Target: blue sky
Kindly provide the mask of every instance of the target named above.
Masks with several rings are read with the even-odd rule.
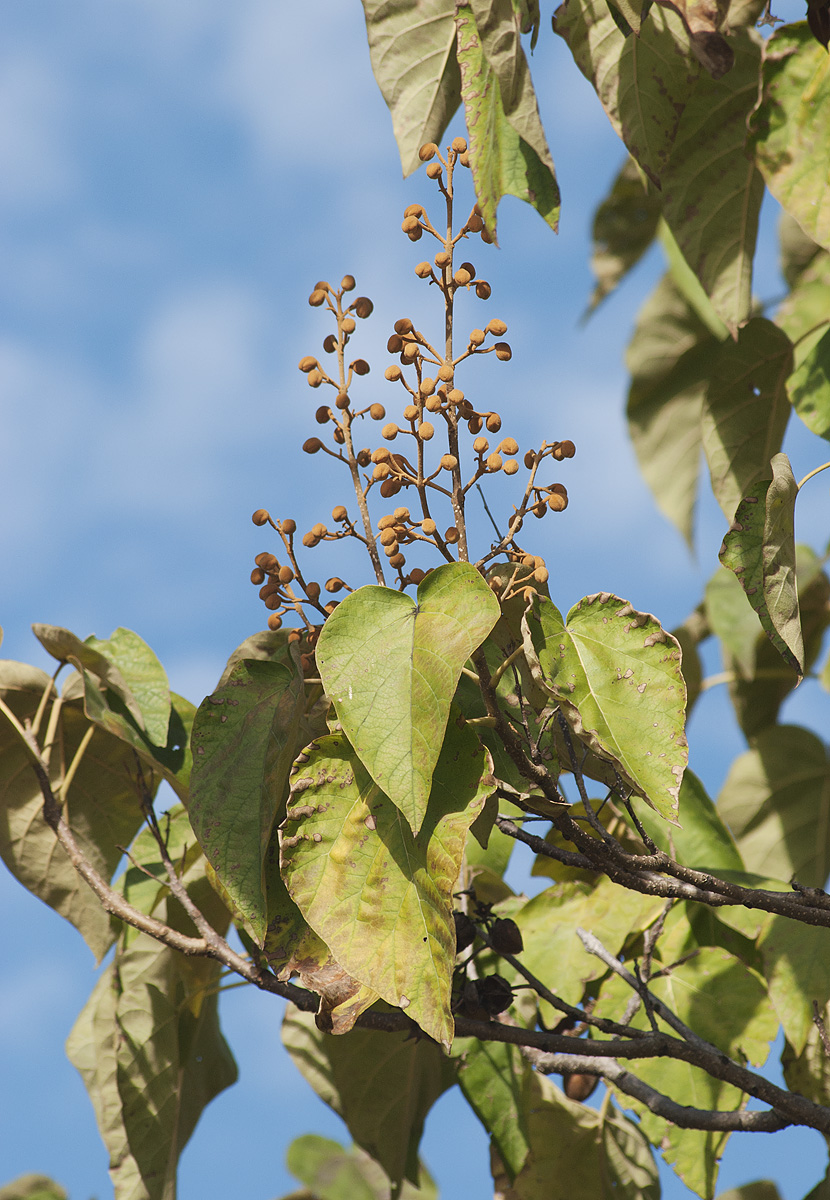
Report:
[[[139,631],[162,658],[174,688],[197,703],[214,685],[232,648],[263,624],[264,612],[248,579],[254,554],[271,546],[249,517],[261,505],[308,528],[346,497],[345,482],[299,451],[320,400],[295,369],[301,355],[317,353],[328,326],[305,302],[313,281],[351,272],[376,305],[353,347],[374,364],[364,395],[388,403],[385,339],[398,316],[438,319],[411,268],[424,255],[399,232],[404,205],[432,200],[423,177],[402,181],[388,115],[371,75],[358,3],[194,0],[29,0],[0,5],[0,606],[4,657],[47,664],[28,627],[37,620],[104,637],[121,624]],[[494,288],[487,308],[472,300],[464,318],[473,325],[495,315],[507,320],[514,357],[476,377],[523,448],[546,437],[573,438],[579,453],[560,473],[572,500],[566,513],[540,522],[532,549],[548,558],[553,596],[564,610],[586,593],[612,590],[671,626],[685,617],[716,565],[724,520],[709,496],[701,503],[696,557],[656,510],[636,468],[625,430],[623,353],[638,307],[663,269],[657,249],[587,325],[578,324],[591,289],[588,262],[591,214],[623,161],[622,148],[563,44],[552,36],[547,8],[533,68],[563,192],[561,234],[555,238],[531,209],[509,199],[500,209],[500,249],[472,246],[469,255]],[[76,933],[2,874],[0,1009],[0,1183],[24,1171],[47,1171],[79,1200],[110,1195],[106,1161],[80,1081],[63,1056],[63,1042],[94,981],[91,959]],[[282,1160],[289,1140],[307,1130],[343,1137],[342,1124],[315,1099],[280,1050],[278,1005],[246,990],[228,994],[222,1017],[241,1066],[241,1083],[210,1108],[183,1159],[180,1200],[225,1193],[266,1200],[292,1188]],[[423,1148],[446,1197],[491,1195],[483,1135],[456,1095],[441,1100]],[[785,1134],[728,1150],[722,1186],[766,1173],[778,1177],[785,1200],[799,1200],[823,1169],[824,1150],[813,1135]],[[714,794],[741,742],[722,688],[706,695],[691,727],[692,764]],[[766,300],[782,292],[775,261],[773,205],[765,210],[756,291]],[[820,478],[799,505],[800,536],[822,548],[826,489]],[[789,703],[786,718],[823,729],[828,701],[808,683]],[[810,438],[795,435],[789,444],[797,478],[819,462]],[[320,557],[320,579],[339,570],[360,583],[360,562]],[[668,1200],[689,1194],[668,1177]]]

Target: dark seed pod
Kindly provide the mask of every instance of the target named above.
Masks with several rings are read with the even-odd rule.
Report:
[[[256,565],[261,568],[266,572],[270,572],[279,566],[276,557],[272,554],[268,552],[262,552],[256,556],[255,561]]]
[[[322,441],[318,438],[309,438],[304,443],[302,449],[309,454],[316,454],[322,447]]]
[[[473,944],[476,934],[476,928],[469,916],[465,913],[456,910],[453,914],[455,924],[456,940],[456,951],[458,954]],[[415,574],[414,570],[411,574]]]
[[[489,1014],[494,1016],[508,1008],[512,1001],[513,995],[512,987],[505,979],[498,975],[491,975],[477,981],[479,999],[482,1006]]]
[[[263,509],[257,509],[252,515],[252,522],[258,526],[262,526],[268,522],[269,518],[269,514],[267,510]]]
[[[324,340],[323,347],[325,352],[331,354],[337,349],[337,340],[333,334],[328,334]]]
[[[596,1088],[599,1082],[598,1077],[581,1073],[571,1074],[563,1073],[563,1090],[568,1099],[582,1103],[589,1098]]]
[[[264,583],[265,573],[260,567],[256,567],[252,570],[250,578],[253,585],[258,586]]]
[[[523,942],[521,933],[517,924],[511,918],[499,918],[494,923],[490,931],[490,938],[494,951],[498,954],[519,954],[523,949]]]
[[[311,294],[308,301],[309,305],[317,307],[321,305],[325,302],[326,292],[321,289],[315,289]]]
[[[352,307],[358,318],[365,319],[369,317],[373,310],[373,302],[367,297],[358,297],[354,302]]]
[[[282,532],[289,536],[294,534],[296,531],[296,522],[290,518],[283,521],[281,525]]]

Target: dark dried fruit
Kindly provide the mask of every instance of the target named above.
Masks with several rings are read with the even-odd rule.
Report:
[[[563,1073],[563,1090],[568,1099],[582,1103],[589,1098],[596,1088],[599,1081],[598,1077],[581,1073],[571,1074]]]
[[[468,915],[460,911],[454,911],[453,915],[455,924],[456,940],[456,953],[460,953],[472,944],[476,935],[476,927]],[[414,576],[416,572],[412,571],[411,576]]]
[[[490,931],[490,938],[493,949],[498,954],[519,954],[523,949],[523,942],[521,933],[516,922],[509,918],[499,918],[494,922]]]
[[[505,979],[498,975],[491,975],[477,981],[477,990],[480,1003],[487,1013],[493,1016],[503,1012],[512,1003],[513,995],[512,987]]]
[[[267,510],[263,509],[257,509],[252,515],[252,522],[259,527],[269,522],[269,514]]]

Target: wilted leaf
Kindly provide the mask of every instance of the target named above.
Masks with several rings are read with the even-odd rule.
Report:
[[[344,1148],[337,1142],[309,1133],[295,1139],[288,1148],[286,1162],[289,1170],[312,1190],[316,1200],[388,1200],[390,1193],[390,1180],[378,1163],[368,1154],[358,1147]],[[415,1187],[406,1180],[397,1195],[400,1200],[438,1200],[437,1190],[425,1166],[420,1164],[420,1187]]]
[[[786,382],[792,370],[792,346],[782,330],[764,318],[754,318],[739,332],[737,342],[723,342],[713,362],[703,410],[703,438],[714,494],[728,520],[732,520],[739,502],[762,472],[768,472],[770,460],[779,453],[790,413]]]
[[[593,246],[591,266],[596,281],[587,312],[593,312],[605,297],[609,295],[636,264],[651,244],[656,234],[661,208],[659,193],[653,188],[646,187],[635,160],[628,156],[613,184],[611,190],[596,211],[593,224]]]
[[[702,446],[701,417],[703,400],[718,342],[681,295],[670,275],[665,276],[640,312],[636,329],[625,358],[631,377],[627,410],[629,431],[642,473],[663,513],[691,543]]]
[[[417,153],[422,145],[429,142],[439,143],[461,100],[460,75],[456,55],[455,4],[450,0],[419,0],[417,5],[391,6],[383,0],[363,0],[372,68],[377,82],[389,109],[405,175],[411,174],[421,164]]]
[[[652,615],[636,612],[627,602],[606,592],[582,599],[570,612],[565,623],[553,603],[539,597],[525,618],[525,649],[539,680],[555,697],[575,734],[599,756],[611,762],[621,777],[663,816],[673,820],[677,814],[677,798],[688,755],[684,733],[685,687],[681,671],[679,646]]]
[[[558,222],[560,199],[553,163],[539,116],[535,94],[516,25],[511,0],[496,0],[488,5],[476,0],[471,4],[457,7],[457,52],[468,133],[468,150],[478,205],[489,233],[495,238],[498,205],[503,195],[513,195],[532,204],[555,232]],[[483,16],[485,24],[477,23]]]
[[[419,585],[417,605],[407,594],[376,586],[362,587],[344,599],[325,624],[317,644],[316,659],[324,685],[351,745],[375,782],[403,813],[414,832],[422,823],[455,689],[465,662],[483,641],[499,617],[499,604],[479,573],[470,564],[458,562],[437,568]]]
[[[794,508],[798,490],[787,456],[777,453],[771,460],[772,480],[764,479],[751,488],[739,505],[733,523],[725,537],[719,556],[723,564],[735,573],[770,640],[789,666],[801,676],[804,670],[804,647],[797,593],[794,530]]]
[[[660,9],[652,10],[638,37],[626,37],[618,28],[605,0],[567,0],[555,12],[554,31],[565,39],[580,70],[592,82],[613,126],[631,153],[652,181],[659,187],[662,171],[671,151],[683,109],[693,90],[700,68],[682,44],[685,35],[679,18]]]
[[[282,871],[289,892],[308,922],[349,973],[411,1016],[431,1036],[449,1047],[454,1026],[448,1005],[455,950],[452,892],[459,874],[467,830],[481,809],[490,784],[484,754],[471,731],[451,721],[436,771],[424,821],[416,837],[395,807],[369,777],[344,737],[335,734],[321,740],[293,779],[286,824],[282,836]]]
[[[757,162],[771,192],[816,243],[830,249],[830,69],[826,50],[814,41],[806,22],[796,22],[774,32],[764,46],[762,100],[752,119],[752,140]]]
[[[735,834],[746,869],[771,877],[787,880],[793,877],[806,886],[822,887],[830,873],[830,767],[824,745],[812,732],[796,726],[776,725],[757,733],[754,748],[735,759],[717,802],[720,814]]]
[[[668,853],[684,866],[716,873],[727,870],[744,871],[744,865],[733,837],[720,818],[716,809],[697,776],[687,769],[684,775],[679,797],[680,827],[674,828],[666,826],[653,811],[635,802],[635,808],[638,818],[648,834],[658,847]]]
[[[287,794],[289,772],[300,747],[300,722],[304,699],[303,681],[297,664],[288,648],[281,662],[243,661],[236,664],[226,684],[204,700],[197,713],[191,738],[194,758],[188,809],[193,828],[214,870],[257,939],[263,939],[267,922],[263,864],[275,819],[281,811]]]
[[[378,1163],[394,1183],[406,1178],[417,1184],[419,1173],[418,1149],[426,1116],[434,1103],[455,1081],[455,1068],[436,1045],[426,1040],[408,1038],[405,1033],[390,1034],[356,1028],[343,1038],[333,1038],[317,1030],[313,1016],[288,1008],[282,1024],[282,1039],[298,1070],[321,1098],[343,1118],[354,1141]],[[425,1180],[428,1197],[430,1180]]]
[[[662,172],[663,214],[687,263],[695,271],[719,316],[733,332],[750,316],[752,269],[760,207],[764,190],[762,178],[746,151],[746,116],[757,95],[761,39],[754,30],[736,30],[728,43],[735,53],[734,67],[718,81],[701,72],[682,112],[669,159]]]
[[[105,954],[113,939],[109,915],[75,868],[42,817],[43,797],[28,755],[8,721],[0,713],[0,854],[15,878],[77,928],[98,960]],[[66,815],[79,846],[92,866],[109,881],[122,855],[122,848],[130,842],[143,821],[133,753],[124,743],[96,728],[82,754],[66,796]],[[37,668],[7,661],[0,663],[0,695],[20,720],[33,716],[45,688],[54,693],[49,677]],[[90,728],[79,703],[62,703],[50,759],[50,779],[56,792]],[[160,779],[151,776],[144,779],[153,795]],[[48,703],[42,726],[46,729],[55,700]]]

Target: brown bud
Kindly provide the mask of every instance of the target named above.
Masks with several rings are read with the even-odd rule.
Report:
[[[281,589],[279,583],[273,580],[268,580],[270,581],[260,588],[259,595],[260,599],[265,601],[270,597],[279,593]],[[279,600],[277,604],[271,607],[278,608]]]
[[[460,269],[468,271],[471,277],[474,278],[476,274],[476,268],[472,263],[468,262],[463,262],[460,267]]]
[[[296,522],[291,518],[284,520],[281,524],[281,529],[286,535],[291,536],[296,532]]]
[[[410,404],[405,406],[402,414],[405,420],[409,421],[413,421],[417,418],[419,410],[417,406],[412,404]]]
[[[333,577],[326,581],[325,586],[326,591],[330,593],[336,593],[344,587],[344,581],[338,577]]]
[[[471,281],[472,277],[470,273],[463,268],[459,268],[453,275],[453,279],[456,285],[460,287],[468,285]]]
[[[540,584],[545,584],[549,578],[549,573],[548,569],[544,567],[541,567],[534,570],[533,577],[536,582]]]
[[[398,541],[394,534],[394,530],[385,530],[384,534],[391,535],[391,539],[385,543],[383,541],[383,534],[380,540],[386,555],[390,557],[398,552]]]
[[[302,536],[302,544],[307,548],[314,548],[319,544],[320,538],[315,536],[312,532],[308,532]]]
[[[470,344],[474,346],[481,346],[485,340],[486,336],[484,331],[480,329],[475,329],[471,331],[468,339]]]
[[[278,573],[278,578],[281,584],[285,585],[291,583],[294,578],[294,572],[291,567],[286,564],[280,567]]]
[[[436,532],[436,524],[434,520],[430,518],[425,518],[421,523],[421,528],[424,534],[431,536]]]
[[[401,228],[404,233],[409,233],[414,230],[420,228],[420,223],[417,217],[411,215],[404,218]]]
[[[459,154],[464,154],[467,150],[467,142],[463,137],[459,136],[454,138],[451,144],[452,150]]]
[[[422,228],[419,224],[415,229],[409,231],[407,235],[410,241],[414,242],[420,240],[422,236],[423,232]]]
[[[262,526],[269,522],[269,514],[267,510],[263,509],[257,509],[252,515],[252,522],[257,526]]]
[[[558,494],[564,497],[567,497],[567,490],[564,485],[559,483],[555,483],[548,489],[551,493]]]
[[[312,655],[306,654],[302,654],[300,657],[300,663],[303,673],[308,672],[314,667],[314,660]]]
[[[383,426],[381,432],[381,436],[386,440],[390,441],[395,439],[399,431],[398,426],[394,423],[390,422]]]
[[[404,214],[405,217],[413,215],[417,217],[423,216],[424,212],[423,206],[417,203],[413,203],[406,207]]]
[[[309,454],[316,454],[322,447],[322,441],[318,438],[314,437],[306,440],[303,444],[303,451]]]
[[[406,507],[399,507],[394,510],[393,516],[396,522],[404,522],[410,520],[410,510]]]
[[[434,143],[430,142],[422,145],[419,151],[419,157],[422,162],[426,162],[433,158],[438,153],[438,146]]]
[[[326,298],[326,292],[321,289],[315,289],[311,294],[308,301],[309,305],[317,307],[323,304]]]
[[[401,485],[399,481],[391,478],[386,478],[382,483],[380,489],[380,493],[383,498],[388,499],[394,497],[401,489]]]
[[[338,601],[331,601],[324,606],[324,611],[330,616],[338,606],[340,602]]]
[[[487,332],[495,336],[500,337],[504,335],[507,331],[507,326],[505,322],[499,319],[494,318],[487,324]]]
[[[503,468],[504,474],[511,476],[517,473],[519,469],[519,465],[517,460],[513,458],[505,460]]]
[[[514,439],[509,436],[501,441],[499,448],[502,452],[509,455],[513,455],[517,454],[519,449],[518,445]]]
[[[351,307],[359,319],[365,319],[369,317],[373,310],[373,302],[367,297],[358,297],[353,303]]]
[[[415,274],[420,278],[429,278],[432,274],[432,265],[428,262],[425,261],[418,264],[415,268]]]
[[[445,532],[444,537],[444,541],[449,544],[455,544],[459,539],[459,532],[457,528],[451,525]]]
[[[409,578],[409,582],[417,586],[422,582],[425,577],[425,572],[419,568],[414,568],[410,571]]]
[[[382,529],[379,535],[379,542],[385,547],[393,544],[397,545],[397,537],[394,530],[394,526],[390,526]]]
[[[269,630],[276,631],[282,627],[282,617],[276,613],[272,613],[269,617],[267,622]]]
[[[448,401],[454,405],[458,405],[462,403],[464,399],[464,393],[460,389],[454,388],[448,392],[447,397]]]
[[[465,152],[465,153],[458,155],[458,161],[463,167],[470,168],[471,164],[469,154]]]
[[[315,419],[318,424],[325,424],[330,420],[332,416],[330,408],[327,406],[320,406],[315,413]]]
[[[500,416],[496,413],[491,413],[487,415],[486,422],[486,426],[489,432],[494,433],[498,432],[500,430],[502,422]]]
[[[313,291],[321,290],[325,293],[327,293],[331,290],[330,285],[327,281],[322,280],[315,283]]]
[[[360,467],[366,467],[371,461],[371,451],[367,448],[363,448],[356,454],[356,461]]]
[[[491,287],[489,283],[482,280],[477,283],[475,287],[476,293],[479,298],[486,301],[490,298],[491,292]]]
[[[492,472],[496,472],[502,469],[503,463],[501,455],[495,452],[487,456],[486,463],[487,469]]]
[[[548,498],[547,504],[551,511],[558,512],[564,511],[568,505],[568,499],[556,493],[552,493]]]
[[[505,342],[500,342],[495,344],[495,353],[497,358],[502,361],[509,361],[512,357],[512,350],[509,344]]]
[[[538,501],[530,510],[536,518],[541,519],[545,514],[547,510],[546,502],[542,501]]]
[[[434,162],[429,164],[426,170],[427,177],[434,180],[439,178],[442,173],[442,165]]]
[[[466,223],[466,227],[471,233],[479,233],[483,227],[483,221],[479,214],[473,211],[468,219]]]
[[[438,379],[446,383],[451,382],[454,376],[454,369],[450,363],[442,363],[437,372]]]
[[[386,415],[386,412],[384,406],[378,403],[370,405],[369,412],[372,419],[376,421],[384,419]]]
[[[353,333],[356,327],[356,323],[352,317],[347,316],[342,319],[341,324],[341,329],[345,334],[349,334]]]
[[[316,601],[319,597],[321,589],[319,583],[312,581],[306,585],[306,594],[312,601]]]
[[[360,358],[351,363],[351,369],[359,376],[364,376],[369,373],[370,369],[369,363],[364,359]]]
[[[387,341],[387,350],[391,353],[396,354],[400,352],[404,344],[400,336],[396,334],[392,334]],[[400,372],[398,372],[398,377],[400,376]],[[387,371],[387,379],[389,375]]]
[[[312,356],[305,356],[299,361],[298,368],[301,372],[308,373],[318,367],[318,360]]]
[[[310,387],[315,388],[319,387],[323,381],[323,373],[318,369],[312,369],[307,375],[307,381]]]
[[[485,226],[481,229],[480,234],[481,239],[484,243],[488,244],[492,244],[493,238]]]
[[[440,394],[436,394],[426,398],[424,406],[429,413],[434,413],[440,411],[442,404],[442,398]]]
[[[468,420],[468,429],[471,434],[477,434],[481,431],[483,424],[482,418],[476,414]]]
[[[335,402],[336,406],[339,410],[344,410],[349,406],[350,400],[348,393],[349,392],[343,391],[337,394]]]
[[[266,608],[270,610],[275,610],[282,607],[282,602],[280,596],[274,593],[265,598],[264,603]]]
[[[337,340],[333,334],[328,334],[324,340],[323,347],[325,352],[331,354],[337,349]]]
[[[379,447],[372,452],[371,457],[372,462],[378,464],[384,463],[388,461],[390,457],[390,452],[384,447]]]
[[[418,428],[417,434],[421,441],[426,441],[431,440],[434,435],[434,426],[429,422],[424,421]]]
[[[326,526],[322,523],[318,522],[312,528],[311,532],[319,537],[323,537],[327,532]]]
[[[252,571],[250,577],[252,585],[259,586],[264,582],[265,577],[265,573],[263,569],[259,567],[255,567]]]
[[[530,450],[526,452],[524,459],[524,465],[528,470],[532,468],[536,461],[536,453]]]
[[[390,566],[397,570],[405,565],[405,554],[398,552],[389,557],[389,562]]]
[[[473,443],[473,448],[476,453],[481,454],[486,452],[489,448],[489,441],[484,437],[477,437]]]
[[[337,443],[341,445],[345,444],[345,435],[342,429],[336,428],[333,434],[333,440]]]
[[[498,918],[493,924],[490,931],[490,938],[493,949],[499,955],[520,953],[523,949],[523,942],[521,932],[515,921],[509,918]]]
[[[427,397],[433,394],[436,389],[436,383],[434,379],[425,376],[422,380],[419,386],[419,392],[422,397]]]
[[[414,328],[413,322],[408,318],[404,317],[396,321],[394,327],[396,333],[403,335],[413,332]]]
[[[568,1099],[583,1103],[589,1098],[598,1085],[599,1081],[598,1077],[582,1073],[563,1073],[563,1090]]]
[[[339,523],[347,519],[348,514],[346,507],[342,505],[339,505],[334,507],[331,514],[334,521]]]
[[[453,455],[448,453],[442,456],[440,463],[441,468],[448,471],[454,470],[458,464],[457,458]]]
[[[356,283],[354,276],[348,274],[343,277],[341,284],[341,290],[344,292],[349,292],[355,289]]]
[[[404,362],[411,363],[417,359],[419,354],[419,348],[416,342],[409,342],[402,348],[401,356]]]
[[[576,450],[575,444],[571,440],[566,440],[561,442],[559,448],[564,459],[569,459],[575,456]]]
[[[394,527],[396,521],[394,515],[387,514],[379,519],[377,525],[379,530],[383,530]]]

